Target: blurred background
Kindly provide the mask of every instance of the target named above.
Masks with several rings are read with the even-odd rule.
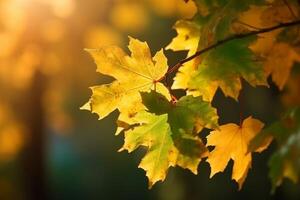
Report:
[[[88,99],[92,92],[87,87],[109,82],[109,78],[96,73],[96,67],[91,57],[82,49],[114,44],[126,48],[129,35],[148,43],[153,53],[167,45],[177,33],[171,28],[178,18],[191,18],[197,10],[192,1],[186,4],[181,0],[0,0],[0,200],[39,199],[157,199],[165,200],[202,199],[300,199],[300,187],[287,180],[276,191],[274,195],[270,195],[271,185],[267,175],[268,171],[267,161],[272,151],[274,145],[262,154],[254,155],[252,168],[240,193],[235,183],[230,180],[232,163],[227,167],[225,172],[209,179],[210,168],[206,162],[202,162],[199,167],[199,175],[195,176],[186,170],[177,168],[170,170],[165,182],[156,184],[151,190],[147,190],[147,179],[143,170],[136,168],[143,154],[142,150],[129,154],[116,152],[123,144],[123,136],[114,136],[117,112],[98,122],[97,116],[79,109]],[[278,118],[283,106],[280,100],[282,98],[275,87],[268,88],[260,87],[255,89],[244,83],[245,88],[242,92],[245,116],[252,115],[268,124]],[[220,123],[239,122],[239,105],[233,99],[225,98],[219,90],[213,102],[221,118]],[[173,65],[185,56],[185,52],[177,53],[165,51],[169,59],[169,66]]]

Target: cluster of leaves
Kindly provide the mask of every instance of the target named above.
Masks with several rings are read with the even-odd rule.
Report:
[[[199,10],[192,20],[180,20],[176,22],[175,27],[177,35],[166,48],[175,51],[187,51],[187,58],[181,61],[173,67],[168,68],[167,59],[162,50],[157,52],[153,58],[147,43],[138,40],[130,37],[129,48],[131,55],[127,55],[123,50],[115,46],[87,50],[93,57],[97,65],[97,71],[102,74],[111,76],[115,79],[112,83],[91,87],[93,93],[90,100],[82,108],[98,114],[101,119],[117,109],[120,113],[117,123],[118,127],[116,134],[124,131],[125,141],[121,150],[133,151],[142,145],[148,149],[139,166],[144,169],[149,180],[149,188],[158,181],[164,181],[169,167],[177,165],[188,169],[196,174],[199,163],[204,157],[211,166],[211,176],[224,170],[231,158],[234,162],[232,176],[241,189],[251,165],[251,157],[253,152],[260,152],[267,148],[274,137],[279,144],[279,149],[272,157],[270,162],[272,182],[276,187],[281,181],[282,177],[288,177],[296,181],[299,173],[299,121],[299,110],[292,111],[283,120],[263,129],[264,124],[257,119],[249,117],[238,124],[230,123],[219,126],[217,111],[210,105],[219,87],[226,96],[237,100],[242,87],[241,82],[242,78],[253,86],[261,85],[268,86],[267,78],[271,75],[273,81],[280,89],[284,88],[294,63],[300,61],[299,35],[299,21],[300,7],[297,1],[267,0],[195,0]],[[170,90],[163,82],[167,75],[178,69]],[[177,100],[172,94],[173,89],[182,89],[186,91],[186,95]],[[205,128],[213,130],[208,134],[206,145],[199,133]],[[214,146],[213,150],[209,151],[207,146]],[[286,124],[287,120],[292,122]]]
[[[252,140],[249,146],[249,150],[255,150],[260,146],[270,142],[274,138],[278,144],[278,148],[272,156],[269,161],[270,172],[270,176],[273,186],[274,191],[275,187],[281,184],[284,177],[286,177],[296,183],[298,181],[300,173],[300,107],[292,108],[285,113],[283,115],[279,120],[275,122],[265,129],[256,137]]]

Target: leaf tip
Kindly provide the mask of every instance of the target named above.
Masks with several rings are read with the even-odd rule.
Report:
[[[209,167],[212,169],[211,170],[209,178],[211,179],[217,172],[218,171],[214,171],[212,168],[213,167]]]
[[[118,152],[121,152],[125,150],[124,146],[123,148],[122,146],[119,150],[118,148]]]
[[[215,173],[211,172],[209,176],[210,180],[215,174]]]
[[[80,110],[86,110],[91,111],[91,108],[90,101],[84,104],[84,105],[80,107]]]
[[[149,190],[152,189],[152,188],[154,184],[153,182],[149,180],[148,183],[148,188]]]
[[[195,168],[191,170],[192,173],[196,175],[198,174],[198,170],[199,169]]]
[[[130,43],[135,42],[141,42],[139,40],[133,37],[128,35],[129,43],[130,46]]]

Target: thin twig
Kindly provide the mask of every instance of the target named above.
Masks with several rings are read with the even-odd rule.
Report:
[[[293,26],[300,25],[300,20],[296,20],[291,22],[281,23],[275,26],[264,28],[262,28],[259,30],[250,31],[246,33],[242,33],[233,35],[221,40],[220,40],[213,44],[205,48],[198,51],[194,54],[193,55],[182,60],[169,69],[167,73],[170,73],[175,71],[176,70],[185,63],[188,62],[204,53],[205,53],[219,46],[231,41],[238,39],[242,39],[247,37],[264,33],[269,32],[282,28],[292,27]]]

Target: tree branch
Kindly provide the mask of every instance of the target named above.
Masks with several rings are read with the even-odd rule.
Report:
[[[281,23],[275,26],[264,28],[262,28],[258,30],[250,31],[246,33],[242,33],[233,35],[226,38],[218,41],[207,47],[198,51],[194,54],[193,55],[182,60],[172,67],[171,67],[167,73],[170,73],[176,70],[185,63],[195,58],[208,51],[226,43],[234,40],[239,39],[245,38],[251,36],[260,34],[273,31],[281,28],[285,28],[295,26],[300,25],[300,20],[296,20],[291,22]]]

